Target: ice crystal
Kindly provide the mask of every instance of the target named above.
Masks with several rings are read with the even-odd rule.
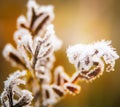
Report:
[[[82,78],[87,80],[91,80],[96,78],[97,77],[98,77],[103,74],[104,68],[107,72],[114,71],[115,62],[119,57],[115,50],[111,45],[111,41],[103,41],[105,40],[91,44],[87,45],[82,44],[78,44],[74,46],[69,47],[67,50],[67,55],[70,62],[75,65],[76,68],[78,73],[81,77]]]

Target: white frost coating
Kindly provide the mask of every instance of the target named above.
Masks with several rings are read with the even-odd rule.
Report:
[[[62,93],[63,93],[64,96],[67,92],[64,90],[63,86],[58,86],[54,84],[52,85],[51,86],[53,90],[53,88],[58,90]],[[56,94],[56,98],[59,100],[60,100],[60,96],[59,95],[55,93]],[[62,95],[61,97],[63,97]]]
[[[26,101],[26,103],[31,104],[31,102],[33,99],[32,93],[30,91],[26,90],[22,90],[21,93],[22,91],[22,97],[25,97]]]
[[[32,43],[32,37],[29,32],[30,31],[28,31],[24,29],[20,29],[14,33],[14,39],[17,45],[20,46],[18,45],[23,44],[27,45],[27,44],[31,45]]]
[[[44,81],[42,82],[46,83],[50,83],[51,81],[51,70],[53,67],[53,63],[55,62],[55,58],[54,55],[50,55],[52,56],[49,56],[49,61],[45,60],[47,59],[40,60],[38,61],[35,67],[35,69],[37,72],[36,71],[36,75],[38,78],[42,78]],[[42,71],[43,75],[41,73]]]
[[[53,67],[53,63],[55,62],[55,58],[54,54],[53,54],[49,56],[49,60],[46,64],[46,69],[47,67],[50,71]]]
[[[14,39],[17,45],[17,49],[21,55],[21,58],[22,56],[24,60],[26,64],[26,65],[30,70],[31,68],[31,61],[29,60],[31,60],[29,55],[28,54],[28,53],[32,54],[33,52],[33,42],[31,34],[29,33],[30,32],[24,29],[20,29],[14,33]]]
[[[11,53],[12,53],[22,60],[20,55],[17,51],[11,44],[7,44],[4,49],[3,51],[3,55],[6,60],[11,62],[12,66],[16,66],[18,63],[13,60],[9,55]]]
[[[75,84],[67,83],[65,84],[64,85],[64,89],[69,93],[73,95],[79,94],[81,89],[81,87]],[[75,92],[70,91],[67,87],[71,87],[77,90],[73,91]]]
[[[67,56],[70,62],[70,63],[74,64],[77,70],[77,72],[78,70],[81,76],[82,74],[83,78],[94,79],[97,77],[98,77],[103,74],[104,69],[104,67],[107,72],[114,71],[115,62],[119,57],[117,53],[113,47],[112,48],[111,43],[110,41],[106,41],[102,40],[102,41],[87,45],[79,44],[72,46],[67,49]],[[74,76],[73,78],[75,79]]]
[[[60,49],[62,45],[62,41],[55,35],[54,26],[55,25],[51,24],[49,26],[48,24],[46,35],[44,36],[50,36],[50,41],[53,46],[53,49],[56,51]]]
[[[47,85],[44,85],[42,86],[43,90],[43,106],[51,105],[55,104],[58,100],[57,96],[56,95],[52,89],[52,87],[51,86],[46,84]],[[49,94],[49,98],[46,98],[46,90],[47,90]]]
[[[63,86],[65,82],[64,81],[65,79],[68,83],[70,79],[70,78],[65,72],[63,67],[62,66],[58,66],[55,70],[54,75],[54,79],[55,77],[54,81],[56,85],[58,82],[58,78],[59,78],[61,79],[59,81],[61,86]],[[58,76],[59,76],[60,77],[58,77]]]
[[[39,60],[36,62],[35,69],[37,71],[41,71],[44,66],[45,71],[44,69],[44,73],[46,70],[50,72],[51,68],[52,69],[54,61],[55,61],[54,53],[53,52],[57,50],[61,47],[62,42],[55,36],[54,28],[52,24],[48,26],[46,30],[47,30],[47,31],[44,37],[43,38],[39,36],[37,36],[33,39],[29,31],[25,29],[20,28],[17,32],[14,33],[14,39],[17,45],[17,49],[21,55],[21,56],[24,60],[27,67],[28,68],[31,70],[32,69],[31,66],[32,62],[34,58],[33,58],[35,54],[36,49],[38,45],[39,44],[40,46],[40,49],[36,51],[38,51],[38,56],[36,58]],[[29,54],[28,56],[27,51],[31,54],[31,58],[29,58]],[[39,72],[37,73],[36,74],[37,77],[41,77],[40,75],[39,76]],[[41,76],[45,79],[46,78],[47,80],[45,81],[48,81],[48,79],[45,77],[47,76]],[[45,57],[44,55],[47,51],[47,55]],[[39,43],[42,42],[41,43],[40,45]]]
[[[18,46],[21,42],[25,44],[25,45],[29,44],[31,47],[32,43],[32,37],[29,31],[25,29],[21,29],[17,30],[14,34],[14,39],[17,45],[18,43]]]
[[[4,83],[5,87],[3,93],[1,95],[1,101],[4,106],[5,104],[5,107],[10,106],[17,105],[15,106],[19,105],[17,106],[23,106],[31,104],[32,98],[33,100],[32,93],[27,90],[21,90],[19,87],[20,84],[24,84],[25,86],[25,81],[26,80],[20,79],[26,75],[26,71],[16,71],[16,72],[9,76],[9,77]],[[14,96],[18,96],[18,99],[14,98]],[[12,98],[12,102],[8,102],[11,100]],[[12,103],[13,101],[13,105]]]
[[[3,51],[3,55],[8,61],[9,59],[9,57],[8,56],[10,51],[12,50],[13,52],[14,49],[12,45],[11,44],[7,44],[4,49]],[[15,52],[16,52],[16,51],[15,50]]]
[[[34,35],[39,35],[43,33],[43,32],[46,28],[46,26],[52,22],[54,18],[54,14],[53,11],[54,7],[52,5],[46,6],[41,6],[36,3],[35,0],[29,0],[27,6],[28,9],[27,13],[27,17],[26,17],[22,15],[18,18],[17,23],[18,28],[22,28],[21,27],[31,31],[31,33],[35,32],[35,31],[40,24],[43,23],[43,25],[41,29],[37,32],[38,33]],[[46,21],[43,20],[46,19],[47,16],[48,17]],[[31,22],[33,22],[33,24],[31,27]],[[34,15],[35,16],[34,18],[36,19],[33,19],[33,17]]]
[[[35,53],[37,45],[40,44],[40,50],[38,50],[39,52],[37,57],[38,59],[43,59],[50,56],[50,55],[53,54],[53,47],[52,47],[52,43],[50,41],[49,38],[44,42],[45,37],[42,39],[38,37],[38,38],[35,39],[33,43],[33,53]],[[49,50],[48,54],[46,56],[43,55]],[[50,49],[50,50],[49,49]]]
[[[8,80],[5,81],[5,88],[8,88],[11,84],[13,88],[15,86],[13,85],[17,85],[24,84],[25,86],[25,81],[21,79],[17,79],[26,75],[26,71],[21,71],[23,72],[17,71],[16,72],[9,76]]]
[[[116,51],[116,49],[111,46],[111,41],[100,41],[102,42],[97,42],[95,46],[95,48],[98,48],[100,52],[99,54],[98,52],[98,56],[103,56],[103,58],[105,62],[108,66],[106,69],[107,72],[112,71],[114,71],[115,61],[116,60],[120,57],[119,56]]]
[[[22,26],[19,24],[23,24],[24,23],[27,27],[28,25],[28,23],[25,17],[25,16],[22,15],[18,17],[17,22],[17,27],[20,28]]]
[[[28,5],[27,3],[28,10],[27,17],[30,22],[32,20],[30,19],[32,14],[32,13],[31,9],[34,8],[37,15],[40,13],[43,13],[41,12],[49,14],[51,18],[51,22],[54,18],[54,14],[53,11],[54,7],[51,5],[47,6],[43,6],[39,5],[34,1],[36,0],[29,0]]]
[[[78,62],[80,56],[84,49],[85,49],[86,45],[80,44],[76,44],[78,45],[70,46],[68,47],[67,52],[67,56],[69,59],[70,63],[72,63],[73,64]]]
[[[44,84],[48,84],[51,83],[51,74],[50,71],[47,71],[47,69],[45,69],[45,67],[43,67],[43,71],[41,71],[40,72],[36,70],[36,76],[37,78],[42,79]],[[42,69],[42,67],[39,68],[40,71]],[[43,72],[41,73],[41,72]],[[42,74],[42,73],[44,73]]]

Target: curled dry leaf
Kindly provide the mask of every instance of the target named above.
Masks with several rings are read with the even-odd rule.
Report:
[[[79,44],[74,46],[69,47],[67,50],[67,55],[70,62],[75,65],[76,68],[78,73],[74,74],[73,78],[72,79],[73,83],[77,77],[78,78],[79,78],[87,80],[92,80],[96,78],[97,77],[98,77],[103,74],[103,71],[106,70],[107,72],[114,71],[115,62],[119,57],[115,50],[111,45],[111,42],[109,41],[103,41],[105,40],[98,42],[88,45]]]

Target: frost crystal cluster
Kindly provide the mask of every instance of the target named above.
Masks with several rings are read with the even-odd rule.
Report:
[[[53,63],[55,62],[55,57],[54,52],[60,49],[62,45],[62,41],[57,37],[54,30],[54,25],[52,24],[53,18],[54,20],[53,6],[41,6],[37,4],[34,0],[29,0],[27,6],[28,11],[26,16],[21,15],[17,21],[17,30],[14,34],[14,40],[16,44],[16,47],[14,47],[10,44],[7,44],[3,52],[3,55],[7,61],[8,61],[15,67],[19,67],[20,70],[10,75],[8,79],[4,83],[4,90],[1,95],[1,102],[3,107],[46,107],[51,106],[58,102],[62,98],[68,94],[75,95],[79,93],[81,88],[77,83],[78,80],[82,80],[91,81],[102,75],[104,71],[110,72],[114,70],[115,62],[119,57],[115,50],[111,45],[111,41],[102,41],[98,42],[88,45],[78,44],[74,46],[70,46],[67,50],[67,55],[70,63],[74,64],[76,68],[76,72],[70,77],[64,72],[64,68],[62,66],[58,66],[54,71],[53,75],[51,71],[53,67]]]
[[[75,65],[76,69],[77,72],[76,72],[71,80],[73,82],[75,82],[77,78],[80,78],[81,79],[90,81],[96,79],[94,78],[98,77],[103,74],[104,71],[111,72],[109,71],[114,71],[115,62],[119,57],[115,50],[111,45],[111,42],[109,41],[103,41],[105,40],[91,44],[88,45],[78,44],[74,46],[69,47],[67,50],[67,55],[70,62],[71,63]]]

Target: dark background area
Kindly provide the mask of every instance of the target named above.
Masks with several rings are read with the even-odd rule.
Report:
[[[73,66],[74,65],[69,64],[65,52],[66,48],[70,45],[78,43],[90,43],[94,41],[105,39],[106,40],[112,40],[112,45],[116,48],[118,53],[120,54],[120,1],[118,0],[38,0],[36,1],[42,5],[52,4],[55,8],[55,18],[54,22],[56,33],[63,41],[63,46],[61,50],[56,53],[56,57],[57,61],[55,62],[55,66],[59,65],[63,65],[67,73],[72,74],[75,70]],[[119,59],[116,63],[115,71],[113,72],[108,73],[104,72],[104,75],[97,79],[91,83],[80,83],[82,88],[81,92],[79,95],[73,96],[68,96],[55,105],[55,107],[120,107],[120,70],[119,72],[120,66],[120,61]],[[26,6],[27,0],[0,0],[0,93],[2,92],[3,88],[3,82],[8,76],[8,75],[16,70],[16,68],[11,67],[10,63],[9,63],[4,59],[2,55],[2,51],[5,45],[5,44],[10,43],[15,44],[13,40],[13,34],[16,29],[16,21],[18,16],[26,13]]]

